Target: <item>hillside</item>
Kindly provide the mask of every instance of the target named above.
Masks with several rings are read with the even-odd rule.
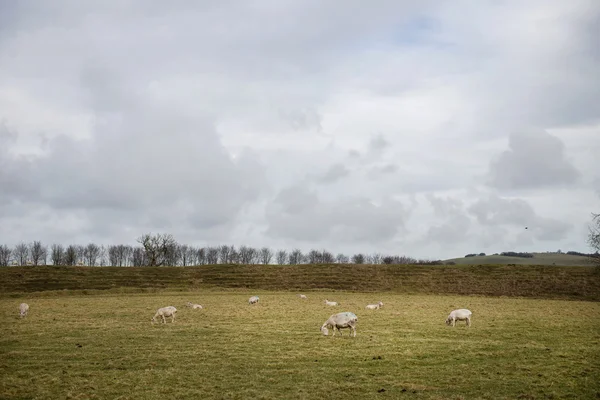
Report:
[[[249,288],[255,290],[304,290],[385,291],[399,293],[423,293],[469,295],[517,296],[561,299],[565,298],[600,301],[600,274],[597,268],[587,267],[479,265],[475,266],[347,265],[321,265],[266,266],[258,265],[215,265],[191,267],[57,267],[51,266],[29,267],[0,267],[0,293],[35,292],[73,290],[118,290],[123,287],[132,290],[173,289],[184,290],[203,288]]]
[[[511,257],[498,255],[494,255],[467,257],[449,259],[444,261],[445,263],[449,262],[453,262],[457,264],[464,265],[500,264],[501,265],[515,264],[528,265],[545,265],[568,266],[586,266],[590,265],[588,258],[583,256],[553,253],[531,253],[535,256],[531,258]]]

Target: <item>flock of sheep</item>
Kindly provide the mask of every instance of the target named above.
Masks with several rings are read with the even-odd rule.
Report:
[[[358,321],[358,317],[352,312],[341,312],[330,316],[323,324],[320,329],[326,337],[329,333],[329,329],[333,329],[332,336],[335,336],[336,329],[342,337],[341,329],[351,329],[353,338],[356,337],[356,325]],[[472,312],[467,309],[457,309],[450,312],[445,323],[454,327],[457,321],[464,321],[469,328],[471,325],[471,318]],[[174,322],[177,311],[176,307],[172,306],[166,306],[158,309],[151,321],[153,324],[159,316],[165,324],[167,318],[171,317],[171,322]],[[380,301],[376,304],[368,304],[365,308],[369,310],[376,310],[383,306],[383,302]],[[256,304],[260,301],[258,296],[251,296],[248,301],[249,305]],[[203,309],[203,305],[187,302],[186,306],[195,309]],[[325,299],[324,303],[329,306],[339,306],[339,303]],[[300,299],[307,299],[307,295],[299,294]]]

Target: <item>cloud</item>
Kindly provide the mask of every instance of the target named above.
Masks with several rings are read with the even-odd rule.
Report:
[[[320,199],[316,192],[301,186],[293,186],[284,189],[279,193],[273,202],[268,205],[266,215],[268,226],[266,234],[272,237],[281,237],[307,243],[314,243],[320,241],[341,243],[374,243],[391,240],[398,234],[402,232],[407,211],[401,202],[387,199],[377,204],[365,197],[347,197],[343,200],[327,201]]]
[[[468,207],[468,212],[477,219],[480,224],[484,226],[512,226],[524,230],[526,229],[535,239],[543,241],[554,241],[562,239],[566,236],[573,226],[568,222],[540,216],[535,211],[529,203],[522,199],[514,199],[502,198],[496,195],[492,195],[478,200]]]
[[[500,189],[524,189],[551,186],[571,185],[579,179],[581,174],[566,157],[564,144],[557,138],[542,130],[533,130],[510,134],[509,139],[509,149],[505,151],[495,160],[490,163],[488,182],[491,185]]]
[[[205,2],[109,1],[72,7],[69,1],[57,0],[50,5],[14,2],[0,6],[0,235],[10,243],[40,239],[46,242],[130,242],[145,231],[167,231],[193,244],[220,243],[335,249],[349,253],[359,251],[400,252],[424,258],[441,258],[468,253],[485,244],[492,253],[517,244],[522,251],[562,248],[579,242],[585,251],[585,235],[565,226],[585,224],[597,203],[597,150],[600,146],[600,82],[597,78],[600,4],[591,0],[476,3],[441,4],[437,2],[382,1],[376,8],[360,1],[267,1],[253,3],[231,0],[210,4]],[[523,232],[519,218],[529,219],[530,230]],[[560,198],[561,208],[548,203]]]

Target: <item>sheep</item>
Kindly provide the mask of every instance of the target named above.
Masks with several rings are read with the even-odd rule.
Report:
[[[203,309],[203,307],[202,305],[189,302],[188,303],[187,301],[186,306],[191,308],[194,309]]]
[[[21,303],[19,307],[20,315],[21,318],[25,317],[27,314],[29,310],[29,305],[26,303]]]
[[[299,294],[299,297],[302,299],[307,299],[307,296],[303,294]]]
[[[335,335],[336,328],[342,337],[341,328],[347,328],[351,329],[353,333],[353,337],[356,337],[356,326],[358,319],[354,313],[350,312],[342,312],[330,316],[321,327],[320,329],[324,336],[327,336],[329,331],[328,328],[332,328],[333,332],[332,336],[336,336]]]
[[[472,312],[467,309],[457,309],[452,311],[451,311],[447,318],[445,322],[447,326],[448,325],[455,326],[456,321],[466,321],[466,325],[470,327],[471,325],[471,318]]]
[[[375,310],[378,309],[383,306],[383,302],[380,301],[379,303],[375,304],[370,304],[366,306],[366,310],[367,309]]]
[[[249,304],[254,304],[259,302],[259,297],[257,296],[253,296],[249,298]]]
[[[174,323],[175,315],[177,311],[177,309],[173,306],[169,306],[165,307],[159,308],[154,316],[151,320],[151,323],[154,323],[156,318],[160,316],[162,319],[163,323],[167,324],[166,323],[166,318],[164,317],[171,317],[172,319],[172,323]]]
[[[337,306],[340,304],[334,301],[328,301],[326,298],[325,301],[324,301],[326,305],[331,306]]]

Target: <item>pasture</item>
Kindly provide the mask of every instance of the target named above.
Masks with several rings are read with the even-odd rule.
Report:
[[[588,399],[600,397],[600,306],[598,302],[424,294],[403,294],[384,292],[308,291],[306,300],[299,299],[296,292],[203,289],[183,292],[125,293],[62,296],[57,294],[9,296],[0,298],[0,316],[3,324],[0,339],[0,398],[5,399],[313,399],[320,398],[389,399]],[[331,314],[350,310],[359,316],[357,338],[349,338],[347,329],[342,337],[323,336],[318,329]],[[450,310],[464,307],[473,311],[472,327],[467,329],[462,321],[454,329],[443,324]],[[150,319],[158,308],[172,304],[179,309],[174,324],[151,324]],[[31,306],[28,317],[19,320],[18,305],[23,300]],[[191,310],[183,305],[189,300],[206,306],[205,310]],[[385,306],[379,310],[365,310],[365,305],[383,300]],[[340,307],[325,307],[324,298],[340,302]],[[260,303],[248,306],[248,298],[257,293]]]

